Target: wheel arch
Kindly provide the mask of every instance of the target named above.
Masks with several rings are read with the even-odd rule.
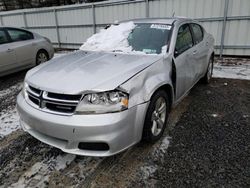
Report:
[[[170,110],[172,106],[174,101],[174,93],[172,85],[171,85],[167,83],[162,85],[161,85],[153,92],[152,93],[150,97],[150,101],[156,92],[157,93],[159,90],[162,90],[166,92],[169,99],[170,105]]]
[[[41,52],[45,52],[49,59],[49,54],[47,50],[43,48],[41,48],[37,50],[36,56],[37,58],[37,55]]]

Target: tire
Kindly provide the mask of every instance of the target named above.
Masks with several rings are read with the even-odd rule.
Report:
[[[166,92],[162,90],[159,90],[152,96],[151,101],[148,108],[145,119],[142,137],[142,141],[151,143],[155,143],[156,141],[160,139],[163,134],[166,127],[167,122],[169,113],[170,111],[170,105],[168,96]],[[165,104],[165,110],[163,105],[163,104]],[[162,110],[159,109],[163,108],[162,109]],[[162,113],[159,112],[162,111]]]
[[[39,65],[42,63],[43,63],[49,60],[49,56],[47,52],[45,50],[41,50],[39,51],[38,52],[36,58],[36,64]]]
[[[201,78],[202,83],[207,84],[209,84],[211,80],[213,72],[214,61],[213,57],[210,57],[209,62],[206,73],[202,79]]]

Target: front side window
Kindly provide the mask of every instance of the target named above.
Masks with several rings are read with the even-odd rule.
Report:
[[[29,32],[23,30],[15,29],[8,29],[8,32],[10,36],[12,41],[16,42],[17,41],[21,41],[33,39],[33,34]]]
[[[8,42],[8,39],[4,31],[2,30],[0,30],[0,44],[3,44]]]
[[[202,26],[200,26],[197,24],[191,24],[191,25],[193,32],[194,36],[194,40],[195,44],[197,44],[203,40],[203,31],[201,27]]]
[[[188,24],[184,24],[186,25],[181,26],[179,29],[177,37],[175,49],[178,54],[180,54],[187,50],[193,46],[193,42],[191,32]]]

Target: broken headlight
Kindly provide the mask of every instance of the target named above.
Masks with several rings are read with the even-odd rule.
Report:
[[[76,109],[76,114],[99,114],[108,113],[119,112],[127,109],[128,107],[128,94],[120,91],[110,91],[108,92],[94,93],[85,95],[84,97]]]

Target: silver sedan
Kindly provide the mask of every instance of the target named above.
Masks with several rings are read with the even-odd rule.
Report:
[[[32,67],[41,63],[47,61],[52,58],[54,54],[54,50],[52,45],[50,41],[46,38],[39,35],[23,29],[10,27],[0,27],[0,76],[6,75],[15,72]]]
[[[131,20],[109,28],[96,35],[87,41],[80,50],[52,60],[29,71],[26,76],[23,91],[18,95],[17,106],[20,116],[20,122],[23,129],[39,140],[69,153],[92,156],[108,156],[116,154],[141,141],[154,142],[161,138],[167,125],[167,121],[171,108],[177,104],[199,80],[208,83],[212,75],[214,55],[214,39],[200,24],[190,19],[178,18],[171,18],[167,19],[145,19]],[[102,48],[115,46],[113,50],[102,50],[94,46],[106,37],[110,41],[117,41],[118,36],[128,34],[127,40],[121,40],[119,44],[127,44],[127,46],[121,46],[109,43],[100,44]],[[133,28],[131,30],[124,28],[124,26]],[[91,51],[84,50],[87,46]]]

